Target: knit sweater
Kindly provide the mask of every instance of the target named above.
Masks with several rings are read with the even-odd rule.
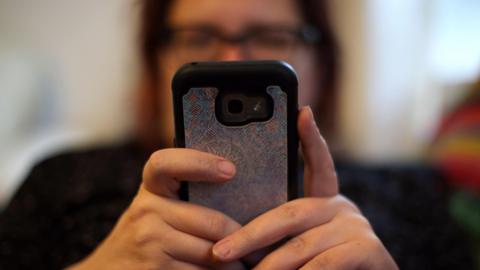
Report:
[[[0,269],[59,269],[69,265],[85,257],[106,237],[135,195],[140,183],[142,168],[149,155],[134,143],[130,143],[110,147],[62,154],[48,159],[35,166],[8,206],[0,215]],[[381,167],[368,167],[337,162],[337,167],[341,192],[355,202],[369,220],[377,234],[402,269],[471,269],[472,262],[463,234],[452,221],[446,209],[447,192],[439,175],[433,169],[423,166]]]

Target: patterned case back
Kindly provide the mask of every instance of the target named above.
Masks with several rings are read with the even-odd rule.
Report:
[[[287,95],[277,86],[268,86],[267,93],[273,98],[273,117],[264,122],[254,122],[241,126],[225,126],[217,120],[215,113],[215,99],[219,90],[215,88],[191,88],[183,98],[183,109],[186,147],[216,154],[230,160],[236,165],[237,174],[231,181],[221,184],[197,183],[189,183],[189,201],[216,209],[244,224],[260,214],[283,203],[288,200],[288,164],[287,157],[288,153],[287,138]]]

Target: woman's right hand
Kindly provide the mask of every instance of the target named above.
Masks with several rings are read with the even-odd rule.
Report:
[[[219,263],[214,260],[211,252],[213,244],[241,227],[238,223],[220,212],[179,200],[177,193],[180,187],[180,180],[197,181],[222,182],[227,181],[235,175],[235,167],[231,162],[215,155],[188,149],[166,149],[155,152],[146,163],[143,173],[143,180],[138,192],[130,206],[123,214],[110,234],[97,248],[91,255],[75,265],[70,269],[181,269],[185,270],[194,269],[223,269],[228,270],[245,269],[239,261],[228,263]]]

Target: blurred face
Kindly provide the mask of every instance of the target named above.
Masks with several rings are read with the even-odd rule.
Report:
[[[288,61],[295,69],[299,78],[299,105],[314,105],[314,101],[318,96],[314,75],[316,66],[315,61],[315,53],[311,46],[297,40],[294,31],[304,26],[304,22],[295,0],[244,0],[240,1],[226,0],[178,0],[173,3],[167,20],[168,26],[174,29],[171,41],[158,55],[160,64],[159,69],[162,84],[159,101],[161,120],[165,124],[162,128],[163,142],[172,142],[173,134],[173,112],[170,82],[175,72],[182,64],[190,61],[209,60],[227,61],[236,60],[263,59],[278,59]]]

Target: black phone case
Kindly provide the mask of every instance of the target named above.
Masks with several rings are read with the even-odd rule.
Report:
[[[237,174],[232,180],[224,184],[192,183],[183,182],[180,192],[181,199],[189,201],[222,211],[242,224],[246,223],[260,214],[282,203],[298,197],[297,167],[298,139],[296,126],[298,109],[297,98],[297,78],[293,69],[286,62],[276,61],[244,61],[240,62],[197,62],[184,65],[175,74],[172,84],[175,120],[176,146],[191,148],[216,154],[233,161],[237,168]],[[262,122],[254,122],[239,126],[228,126],[219,122],[215,114],[215,100],[220,91],[264,91],[273,98],[273,115],[269,120]]]

